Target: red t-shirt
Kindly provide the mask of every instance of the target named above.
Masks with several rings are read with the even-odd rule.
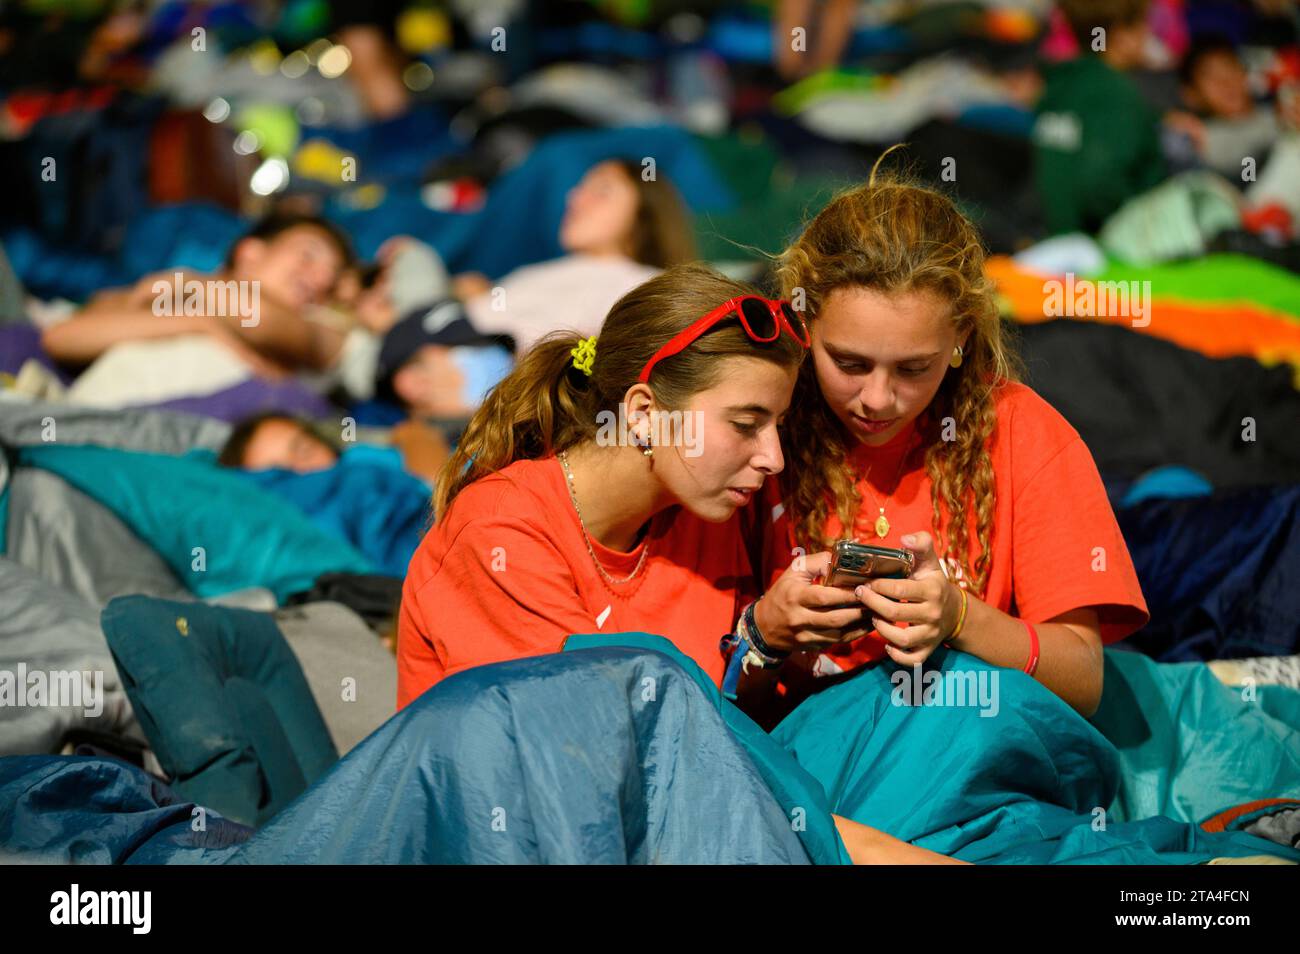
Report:
[[[576,633],[643,631],[666,637],[720,685],[725,668],[719,640],[732,629],[744,600],[758,589],[736,515],[724,524],[709,524],[676,506],[655,516],[641,545],[631,553],[614,552],[592,540],[594,552],[611,577],[620,581],[634,570],[645,546],[651,548],[639,573],[631,581],[611,585],[600,575],[589,552],[557,458],[517,461],[498,473],[478,479],[458,494],[444,519],[429,532],[413,556],[404,585],[398,627],[398,708],[403,707],[446,676],[474,666],[560,651],[566,636]]]
[[[1007,383],[995,398],[996,423],[989,446],[995,481],[996,505],[990,542],[992,554],[984,601],[1002,611],[1036,624],[1078,608],[1091,607],[1098,612],[1103,643],[1122,639],[1147,622],[1148,612],[1131,559],[1091,454],[1078,434],[1058,412],[1026,385]],[[934,535],[931,487],[914,425],[881,447],[857,446],[848,458],[858,476],[862,505],[853,531],[847,534],[832,510],[825,536],[902,549],[901,536],[924,530]],[[760,523],[773,529],[765,535],[764,574],[770,586],[790,564],[795,543],[792,522],[779,506],[778,491],[770,480],[763,503],[778,518]],[[817,661],[816,672],[828,675],[882,658],[885,643],[873,632],[869,637],[835,647]],[[873,525],[883,505],[890,528],[884,539],[877,537]],[[960,581],[961,572],[951,560],[945,562],[949,578]],[[973,540],[975,516],[968,515]]]

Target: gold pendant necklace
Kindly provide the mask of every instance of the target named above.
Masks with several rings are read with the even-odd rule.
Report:
[[[869,479],[871,466],[869,464],[867,473],[863,481],[864,486],[871,498],[873,504],[879,508],[879,515],[871,526],[878,538],[883,539],[889,534],[891,526],[885,514],[885,507],[880,504],[871,488]],[[903,466],[910,455],[912,449],[910,444],[902,454],[897,468],[893,485],[893,492],[897,492],[901,479]]]

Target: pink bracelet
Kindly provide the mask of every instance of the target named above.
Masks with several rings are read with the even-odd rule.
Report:
[[[1028,621],[1022,619],[1021,621],[1025,626],[1028,632],[1030,640],[1030,652],[1028,661],[1023,670],[1032,677],[1035,675],[1039,660],[1039,652],[1040,650],[1039,639],[1035,629]]]

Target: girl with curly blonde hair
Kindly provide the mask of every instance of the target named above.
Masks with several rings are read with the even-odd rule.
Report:
[[[897,663],[915,667],[944,643],[998,666],[1024,669],[1085,716],[1096,710],[1102,689],[1102,646],[1137,629],[1148,614],[1130,558],[1091,455],[1073,427],[1019,379],[1016,360],[999,317],[978,232],[948,198],[936,191],[873,172],[870,182],[844,193],[824,208],[779,259],[782,292],[803,314],[811,331],[811,360],[803,364],[785,428],[786,470],[781,476],[779,513],[766,544],[773,578],[802,553],[755,607],[755,620],[766,644],[778,651],[800,650],[781,668],[786,682],[810,688],[805,677],[838,674],[887,655]],[[879,579],[852,591],[818,585],[836,539],[913,550],[916,564],[909,579]]]

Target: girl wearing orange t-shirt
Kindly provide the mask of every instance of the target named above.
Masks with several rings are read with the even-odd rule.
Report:
[[[738,512],[784,464],[776,425],[786,412],[808,332],[787,304],[759,299],[747,288],[700,266],[675,267],[631,291],[612,308],[597,340],[562,334],[542,340],[486,399],[441,474],[434,505],[438,520],[417,549],[405,580],[398,627],[398,706],[405,706],[448,675],[474,666],[560,651],[569,634],[640,630],[664,635],[721,684],[726,663],[719,637],[734,628],[740,608],[758,588]],[[854,862],[943,863],[951,860],[837,816],[836,826]]]
[[[785,431],[787,470],[768,504],[782,509],[765,542],[772,587],[752,611],[762,639],[779,659],[781,650],[800,650],[780,668],[793,702],[824,677],[888,656],[900,665],[919,666],[943,643],[1003,667],[1024,669],[1086,717],[1096,710],[1102,693],[1102,644],[1121,639],[1145,623],[1147,611],[1133,566],[1091,455],[1074,429],[1036,393],[1020,383],[987,277],[979,234],[947,197],[928,189],[873,175],[870,182],[831,201],[780,259],[782,290],[805,315],[811,334],[810,361],[803,364]],[[816,583],[829,564],[828,547],[840,538],[915,551],[916,566],[908,580],[877,580],[850,593]]]
[[[399,706],[403,706],[444,677],[471,666],[560,651],[568,634],[643,630],[663,635],[720,683],[725,662],[718,639],[734,627],[744,591],[756,596],[758,579],[740,531],[737,512],[783,463],[776,422],[786,412],[807,333],[796,316],[707,268],[688,265],[670,270],[630,291],[613,307],[596,340],[563,333],[540,341],[487,397],[439,477],[435,502],[437,521],[412,558],[404,586],[398,633]]]

